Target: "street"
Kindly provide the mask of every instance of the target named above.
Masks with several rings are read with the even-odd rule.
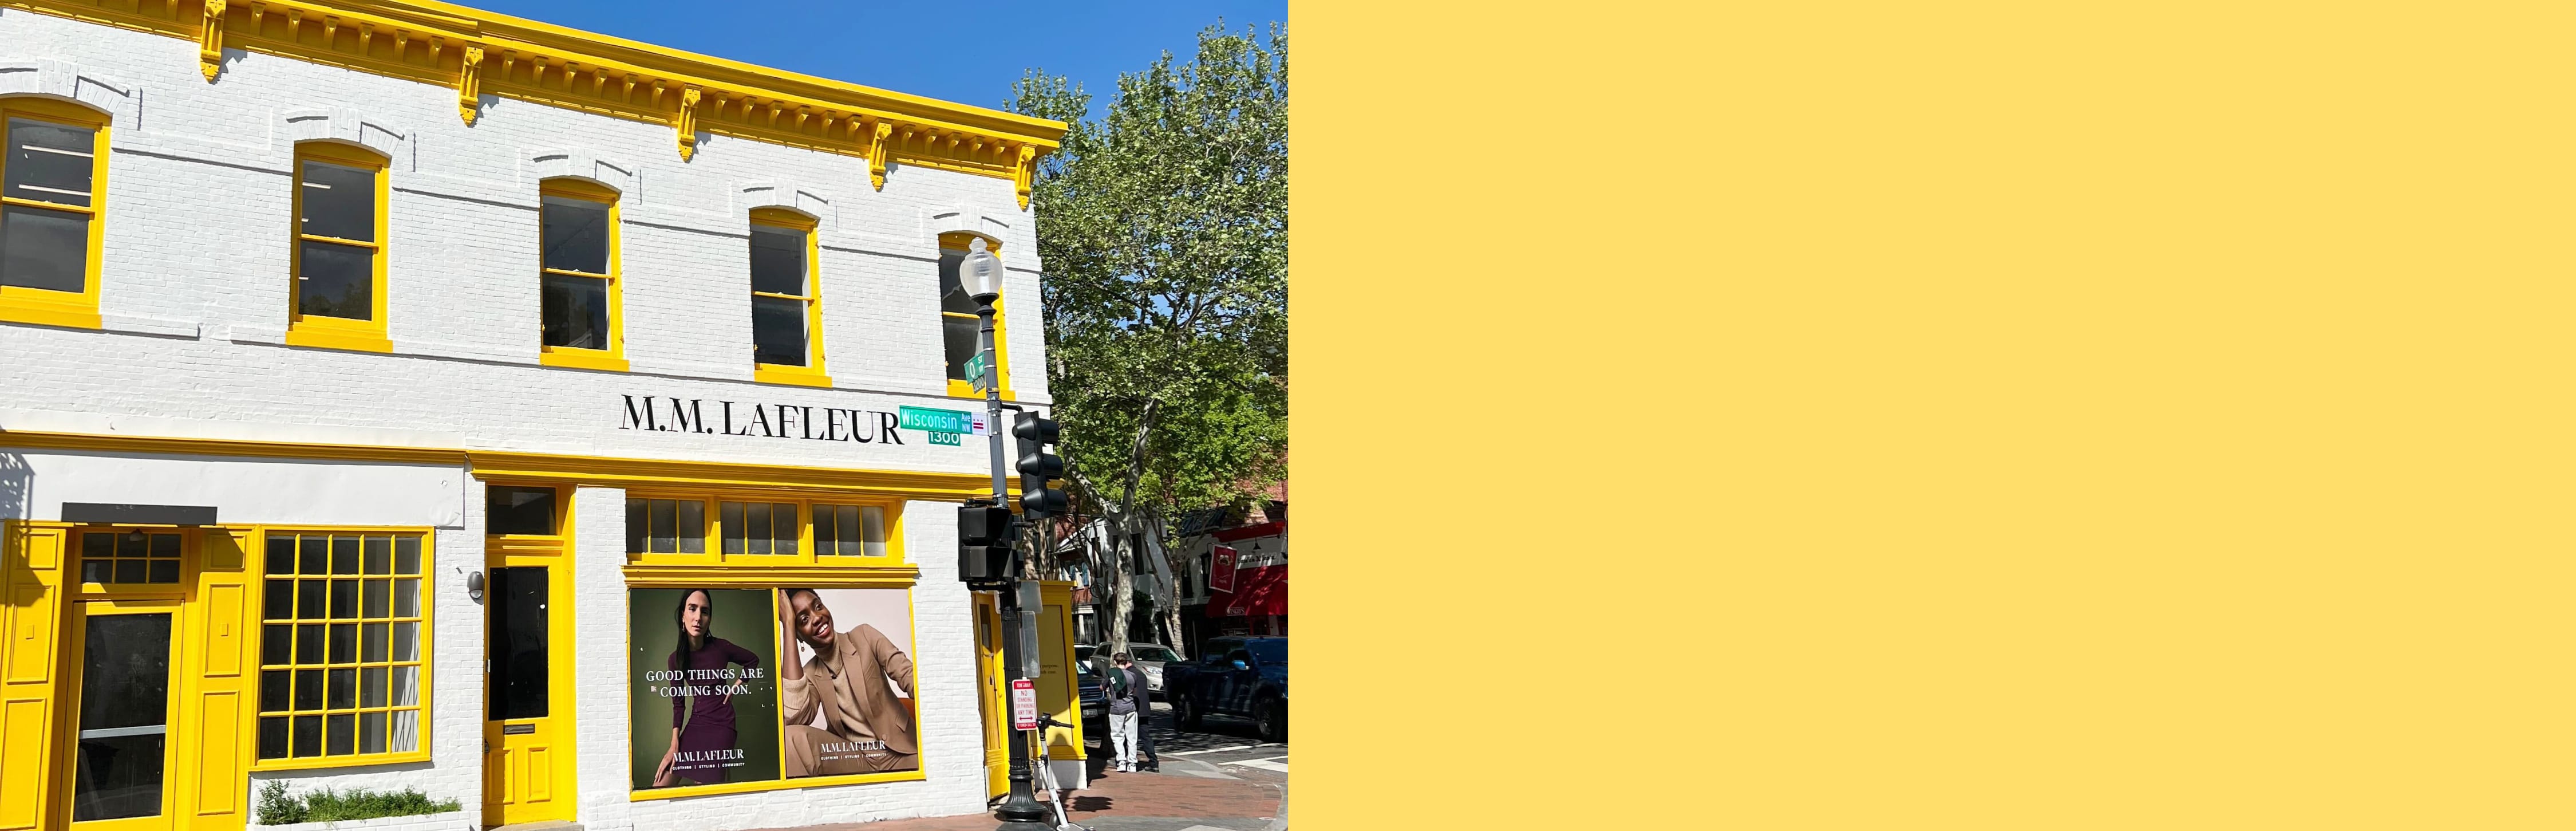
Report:
[[[1224,776],[1248,780],[1285,782],[1288,771],[1288,745],[1262,742],[1252,720],[1216,715],[1203,716],[1198,730],[1179,730],[1168,702],[1156,701],[1144,729],[1151,731],[1151,745],[1163,765],[1161,773],[1210,777]],[[1098,770],[1114,755],[1104,738],[1094,748],[1091,758],[1104,761],[1093,766]],[[1175,764],[1176,760],[1194,764]]]

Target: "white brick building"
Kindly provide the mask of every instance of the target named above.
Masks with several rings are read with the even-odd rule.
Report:
[[[0,111],[9,121],[0,221],[0,596],[0,831],[143,817],[166,828],[244,828],[259,787],[418,789],[461,812],[338,826],[464,828],[561,818],[592,828],[750,828],[982,811],[992,782],[974,598],[955,578],[953,503],[989,488],[981,439],[947,445],[893,423],[900,407],[982,410],[958,376],[957,315],[943,315],[941,260],[980,238],[1004,259],[1002,371],[1009,399],[1047,404],[1028,166],[1053,147],[1063,125],[746,66],[429,2],[150,0],[142,3],[35,2],[0,5]],[[910,631],[884,631],[913,663],[911,769],[821,769],[806,780],[736,768],[677,785],[642,785],[639,673],[665,668],[635,639],[673,626],[629,599],[695,585],[712,608],[792,587],[903,589]],[[545,672],[484,670],[504,649],[487,626],[515,589],[547,610],[497,638],[534,638]],[[165,700],[98,687],[165,649],[168,665]],[[707,624],[751,644],[775,631],[736,611]],[[500,718],[503,686],[546,713]],[[773,690],[787,660],[762,661]],[[755,235],[774,243],[756,273]],[[135,766],[155,746],[164,770]]]

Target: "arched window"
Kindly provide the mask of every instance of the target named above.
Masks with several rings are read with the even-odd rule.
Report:
[[[542,181],[540,214],[541,362],[547,365],[622,371],[628,368],[622,352],[622,301],[619,282],[620,213],[617,192],[599,184],[577,178],[555,178]]]
[[[0,98],[0,144],[5,144],[5,157],[0,157],[0,319],[59,326],[99,328],[98,299],[108,116],[70,102],[28,97]]]
[[[293,345],[391,352],[386,326],[386,157],[353,145],[317,141],[300,143],[296,149],[292,304],[287,342]]]

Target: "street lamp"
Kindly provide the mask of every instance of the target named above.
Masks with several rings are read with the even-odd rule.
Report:
[[[985,239],[971,238],[968,253],[959,264],[960,285],[976,304],[980,324],[975,377],[968,380],[983,385],[986,402],[994,506],[1007,506],[1005,456],[995,350],[996,301],[1001,291],[1003,268],[998,258],[988,251]],[[1050,828],[1047,811],[1034,799],[1028,736],[1014,725],[1010,732],[1008,796],[994,813],[1002,822],[997,831],[1030,831]],[[1005,677],[1014,680],[1028,677],[1021,619],[1023,603],[1019,589],[1023,570],[1019,556],[1011,557],[999,599],[1003,630]]]

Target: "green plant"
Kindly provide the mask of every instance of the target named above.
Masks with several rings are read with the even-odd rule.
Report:
[[[453,799],[432,801],[419,790],[410,788],[389,792],[360,789],[341,790],[319,789],[299,797],[289,793],[284,781],[269,781],[260,788],[257,814],[262,825],[279,825],[306,822],[328,822],[441,813],[461,810],[461,804]]]

